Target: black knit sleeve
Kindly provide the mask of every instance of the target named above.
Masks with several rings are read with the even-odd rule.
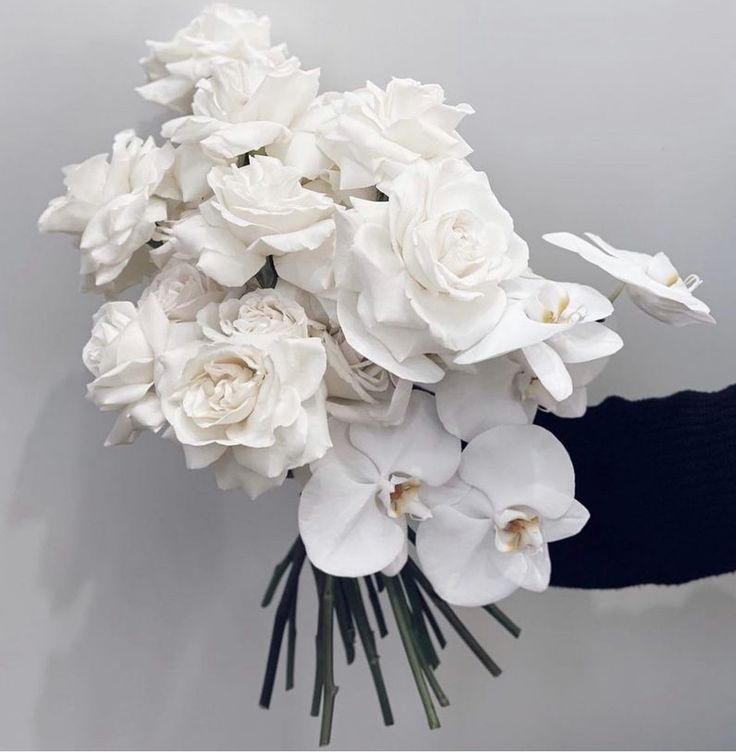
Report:
[[[736,385],[715,393],[683,392],[666,398],[631,401],[611,397],[579,419],[561,419],[549,414],[538,414],[536,422],[553,432],[569,451],[576,469],[576,497],[591,511],[591,519],[578,536],[551,545],[552,585],[583,588],[615,588],[640,584],[675,584],[736,570]]]

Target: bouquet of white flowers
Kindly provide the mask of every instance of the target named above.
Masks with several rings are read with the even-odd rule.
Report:
[[[444,638],[434,612],[441,614],[492,674],[501,672],[450,606],[482,606],[515,636],[520,630],[495,604],[518,588],[541,591],[550,583],[549,542],[577,534],[589,513],[575,498],[574,471],[566,450],[551,433],[532,423],[538,410],[574,418],[586,412],[586,389],[623,342],[605,322],[623,289],[644,312],[673,325],[713,322],[708,307],[693,295],[698,276],[681,277],[666,255],[619,250],[592,234],[548,233],[545,241],[578,254],[621,282],[609,297],[586,285],[548,280],[531,271],[527,246],[485,176],[467,161],[471,149],[457,131],[471,107],[446,104],[443,88],[404,78],[347,92],[319,93],[319,70],[304,70],[282,45],[271,45],[269,19],[217,2],[166,42],[150,42],[142,96],[180,113],[162,126],[163,145],[125,130],[115,136],[111,151],[65,168],[66,195],[53,199],[38,221],[41,230],[70,232],[80,246],[83,287],[105,294],[82,358],[93,377],[87,395],[99,408],[117,413],[107,444],[130,443],[145,429],[180,443],[190,470],[211,466],[221,489],[242,489],[251,499],[293,477],[303,487],[298,506],[299,537],[275,571],[263,602],[267,606],[286,575],[274,626],[260,704],[270,704],[283,637],[287,634],[287,689],[293,685],[297,588],[307,559],[315,575],[319,607],[313,716],[322,712],[321,744],[328,743],[334,706],[333,638],[335,618],[350,663],[358,640],[364,648],[386,725],[394,721],[372,631],[387,632],[379,591],[386,593],[431,728],[439,725],[434,703],[448,704],[435,675]],[[137,301],[119,297],[122,291],[136,291]]]

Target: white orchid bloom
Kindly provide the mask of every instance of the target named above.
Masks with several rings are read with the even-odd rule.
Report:
[[[610,301],[593,288],[569,283],[555,283],[536,276],[521,278],[511,283],[507,292],[510,302],[497,326],[479,343],[456,358],[457,365],[469,364],[519,350],[519,359],[541,383],[548,394],[558,403],[571,396],[575,387],[568,366],[580,364],[610,356],[622,347],[623,342],[617,334],[598,321],[607,318],[613,311]]]
[[[506,308],[497,324],[486,336],[473,346],[455,357],[454,362],[459,365],[473,364],[521,349],[533,347],[582,323],[592,323],[606,318],[612,314],[613,306],[607,298],[591,287],[572,283],[557,283],[536,276],[519,278],[511,282],[511,290],[504,286],[508,299]]]
[[[498,425],[515,424],[528,425],[533,419],[537,409],[537,402],[533,397],[524,395],[523,390],[529,383],[529,378],[524,382],[525,368],[508,357],[500,357],[473,366],[466,371],[455,370],[447,372],[442,381],[431,387],[435,392],[438,415],[446,429],[454,435],[466,441],[470,441],[482,432]]]
[[[385,427],[332,422],[331,429],[333,448],[312,465],[312,476],[304,488],[299,507],[299,527],[310,561],[323,571],[339,576],[355,577],[382,571],[393,574],[401,569],[407,558],[407,516],[419,521],[431,515],[423,499],[426,486],[441,486],[453,476],[460,460],[460,441],[446,432],[439,421],[431,395],[415,391],[411,399],[405,420],[400,427]]]
[[[666,254],[661,252],[654,255],[615,248],[596,235],[589,233],[585,234],[598,246],[570,233],[560,232],[543,235],[544,239],[554,245],[576,253],[589,262],[602,269],[624,284],[631,298],[638,307],[656,319],[677,326],[699,323],[715,323],[708,306],[691,293],[703,282],[697,275],[692,274],[682,278]]]
[[[567,452],[551,433],[537,426],[501,426],[478,435],[464,450],[456,478],[450,484],[428,492],[428,498],[439,503],[432,508],[432,516],[418,525],[417,550],[421,566],[438,594],[450,603],[467,606],[483,605],[503,599],[520,587],[534,591],[546,590],[550,577],[550,561],[547,543],[574,535],[581,530],[589,517],[587,510],[574,497],[574,471]]]
[[[447,431],[468,442],[484,431],[500,425],[527,425],[533,421],[538,408],[561,417],[574,418],[583,416],[588,408],[587,386],[599,376],[609,361],[608,356],[579,363],[563,363],[571,384],[571,392],[562,399],[555,398],[530,366],[521,350],[507,356],[495,358],[471,367],[466,371],[457,370],[449,371],[441,382],[430,387],[435,392],[438,414]]]
[[[516,381],[516,386],[521,393],[522,401],[535,403],[539,408],[564,418],[578,418],[584,415],[588,407],[587,390],[588,385],[599,376],[609,362],[608,356],[582,363],[565,365],[571,381],[572,389],[571,393],[563,399],[558,400],[549,392],[542,381],[536,376],[532,370],[521,365],[519,374]],[[516,358],[524,355],[518,354]]]

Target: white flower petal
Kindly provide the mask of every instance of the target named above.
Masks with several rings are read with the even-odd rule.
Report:
[[[574,497],[574,472],[570,458],[563,446],[550,432],[538,426],[502,426],[486,431],[471,441],[463,453],[458,474],[466,482],[480,489],[493,501],[512,503],[524,503],[518,499],[521,484],[530,486],[543,484],[560,493]]]
[[[485,430],[498,425],[515,424],[529,424],[535,412],[536,406],[535,402],[522,399],[515,380],[521,369],[517,364],[506,358],[499,358],[477,365],[474,372],[448,371],[442,381],[434,386],[438,414],[446,429],[454,435],[468,442]]]
[[[500,555],[493,544],[494,528],[491,520],[469,516],[452,506],[439,506],[433,510],[431,518],[422,522],[417,531],[417,551],[421,567],[440,597],[455,605],[466,606],[479,606],[498,601],[508,596],[516,589],[516,585],[503,575],[499,565]]]
[[[327,452],[303,490],[299,506],[299,528],[310,560],[317,568],[337,576],[355,577],[374,573],[388,567],[402,551],[406,539],[404,525],[399,520],[388,517],[376,501],[377,485],[353,480],[348,470],[333,452]]]
[[[525,347],[521,350],[530,367],[542,384],[557,401],[562,401],[571,395],[573,388],[572,380],[562,359],[555,349],[545,343],[540,343]]]
[[[579,533],[588,521],[590,517],[588,510],[580,503],[576,500],[573,500],[571,506],[561,518],[545,520],[544,527],[544,534],[545,538],[548,542],[552,542],[572,536]]]
[[[441,485],[454,474],[460,459],[460,441],[446,432],[437,416],[433,397],[423,391],[413,391],[404,421],[400,427],[380,428],[367,425],[352,425],[349,430],[349,438],[353,445],[372,459],[380,473],[386,478],[393,473],[400,472],[432,486]]]

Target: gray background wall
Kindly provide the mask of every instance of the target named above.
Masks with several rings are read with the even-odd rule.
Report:
[[[257,608],[266,576],[295,533],[294,491],[286,488],[255,503],[217,491],[209,472],[187,473],[175,446],[149,437],[126,449],[101,448],[111,420],[85,401],[80,351],[99,300],[77,294],[77,257],[65,237],[36,237],[35,220],[48,199],[60,192],[60,166],[108,149],[113,132],[129,125],[154,132],[163,114],[135,95],[144,38],[166,39],[200,9],[200,0],[2,0],[1,10],[3,255],[0,496],[0,743],[2,747],[312,748],[318,724],[308,717],[313,621],[309,582],[304,581],[297,690],[277,695],[268,714],[256,706],[272,614]],[[701,290],[719,320],[718,328],[673,330],[646,319],[624,301],[615,320],[627,346],[595,387],[594,400],[616,393],[631,397],[661,395],[683,388],[718,389],[735,380],[734,258],[736,186],[735,3],[729,0],[478,0],[428,1],[253,0],[253,8],[273,16],[275,38],[286,40],[307,66],[322,65],[325,88],[353,88],[369,77],[383,84],[392,73],[444,84],[451,102],[469,101],[478,112],[463,124],[477,167],[484,168],[529,243],[539,271],[595,283],[605,280],[572,257],[554,254],[538,240],[545,230],[594,230],[615,244],[643,250],[667,250],[685,274],[696,270],[706,281]],[[506,604],[525,629],[518,643],[474,612],[464,614],[506,670],[498,681],[487,677],[461,645],[452,639],[440,676],[454,704],[442,713],[443,729],[428,733],[395,636],[381,646],[398,721],[392,730],[381,727],[366,668],[338,663],[339,693],[333,743],[344,748],[729,748],[736,745],[736,653],[736,578],[727,576],[677,588],[637,588],[610,593],[551,590],[542,595],[516,594]],[[703,537],[718,522],[701,522],[693,500],[693,537]],[[636,502],[621,501],[622,514],[636,524]]]

